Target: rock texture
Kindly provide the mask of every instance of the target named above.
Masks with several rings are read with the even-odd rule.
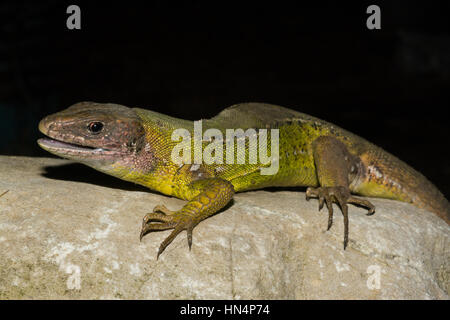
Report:
[[[0,156],[0,193],[9,190],[0,200],[0,299],[226,299],[448,299],[450,270],[450,226],[430,213],[401,202],[373,199],[377,209],[375,216],[366,217],[363,209],[350,206],[350,241],[347,250],[343,250],[343,219],[337,210],[332,229],[326,232],[327,216],[324,209],[319,213],[317,200],[305,201],[305,193],[298,191],[259,191],[237,194],[233,206],[197,225],[192,250],[188,250],[185,232],[178,237],[156,261],[156,253],[160,243],[170,231],[148,234],[140,244],[139,237],[142,216],[158,204],[164,204],[171,209],[178,209],[184,201],[150,192],[145,189],[96,172],[88,167],[57,159]]]

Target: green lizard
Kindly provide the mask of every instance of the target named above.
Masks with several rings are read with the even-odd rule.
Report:
[[[38,144],[44,149],[59,156],[81,162],[100,171],[147,187],[167,195],[174,196],[188,201],[179,211],[172,211],[161,205],[156,206],[153,211],[144,216],[140,237],[151,231],[174,229],[171,233],[159,246],[158,257],[181,231],[186,230],[189,248],[191,247],[193,228],[201,221],[217,212],[229,203],[235,192],[274,186],[307,186],[306,197],[318,197],[320,210],[326,204],[328,211],[328,230],[332,224],[334,202],[339,205],[344,217],[344,250],[348,242],[348,203],[368,208],[368,215],[374,214],[375,208],[368,200],[355,197],[351,194],[374,197],[394,199],[410,203],[433,212],[450,224],[450,204],[438,189],[421,174],[387,152],[365,140],[328,122],[283,107],[260,103],[245,103],[232,106],[210,119],[201,121],[204,129],[215,128],[224,134],[227,129],[256,129],[257,134],[264,129],[277,129],[279,136],[277,160],[278,172],[270,175],[261,174],[263,168],[267,168],[268,164],[259,162],[253,163],[176,163],[171,153],[180,140],[174,140],[172,135],[176,129],[184,128],[189,133],[194,134],[194,122],[175,118],[147,110],[112,104],[102,104],[91,102],[80,102],[63,111],[46,117],[39,124],[40,131],[50,138],[38,139]],[[256,146],[249,143],[250,138],[245,144],[244,154],[247,158]],[[204,149],[209,141],[201,141],[200,148]],[[194,145],[190,151],[193,155],[199,147]],[[236,144],[229,149],[238,152]],[[217,142],[226,144],[227,140]]]

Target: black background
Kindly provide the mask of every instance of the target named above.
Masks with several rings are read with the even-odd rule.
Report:
[[[47,114],[56,112],[80,101],[110,102],[146,108],[173,116],[194,120],[211,117],[227,106],[241,102],[256,101],[277,104],[310,114],[334,123],[373,142],[402,159],[423,173],[449,197],[450,193],[449,138],[448,116],[450,84],[450,1],[333,2],[189,1],[108,2],[104,1],[2,1],[0,5],[0,154],[38,156],[51,156],[37,146],[36,141],[41,135],[37,129],[37,122]],[[81,30],[67,30],[66,25],[66,9],[72,3],[81,7]],[[378,4],[381,9],[381,30],[368,30],[366,26],[368,4]]]

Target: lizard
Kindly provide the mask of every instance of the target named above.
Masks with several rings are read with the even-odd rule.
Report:
[[[344,220],[344,251],[347,246],[349,232],[348,203],[366,208],[368,216],[374,214],[376,208],[366,197],[374,197],[392,199],[409,203],[432,212],[450,224],[450,204],[441,192],[423,175],[396,157],[364,139],[333,124],[306,114],[279,106],[262,103],[241,103],[226,108],[213,118],[202,120],[203,129],[214,128],[223,133],[228,129],[242,129],[257,128],[257,134],[264,129],[278,129],[278,171],[273,174],[262,175],[262,170],[267,167],[267,163],[258,162],[230,163],[217,162],[211,163],[177,163],[171,155],[179,140],[173,138],[174,131],[181,128],[193,135],[195,127],[194,121],[179,119],[141,108],[132,108],[110,103],[80,102],[60,112],[47,116],[39,122],[39,129],[46,137],[38,140],[39,146],[55,155],[80,162],[104,173],[145,186],[155,191],[188,201],[181,209],[173,211],[160,204],[143,217],[140,239],[150,231],[173,230],[159,246],[157,258],[182,231],[186,230],[189,249],[192,245],[193,228],[201,221],[223,209],[232,199],[236,192],[272,187],[306,187],[306,199],[318,198],[319,211],[326,205],[328,212],[328,231],[333,224],[333,203],[340,207]],[[246,140],[244,154],[248,158],[254,147]],[[204,149],[206,142],[202,140],[198,146],[186,151],[193,153],[200,148]],[[218,144],[225,144],[227,140],[218,140]]]

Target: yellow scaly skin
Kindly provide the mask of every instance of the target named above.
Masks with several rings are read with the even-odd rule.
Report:
[[[333,211],[332,202],[338,203],[343,211],[345,227],[344,249],[348,241],[348,202],[368,208],[368,214],[374,214],[375,207],[367,200],[354,197],[351,193],[366,196],[386,198],[408,202],[431,211],[450,223],[450,204],[433,184],[422,175],[400,160],[365,140],[330,123],[283,107],[260,103],[248,103],[231,106],[213,118],[203,121],[203,131],[210,128],[219,129],[225,138],[225,129],[279,129],[279,171],[272,175],[261,175],[260,169],[269,165],[255,164],[190,164],[178,165],[172,161],[171,152],[178,142],[171,139],[174,129],[185,128],[193,137],[194,122],[175,118],[144,109],[124,107],[120,105],[83,102],[45,118],[39,124],[40,131],[52,139],[42,138],[38,142],[43,149],[59,156],[81,162],[98,170],[125,180],[140,184],[164,194],[187,200],[187,204],[177,211],[171,211],[160,205],[144,217],[141,236],[152,231],[175,229],[160,245],[158,257],[181,231],[187,230],[189,248],[192,243],[192,230],[201,221],[217,212],[230,202],[235,192],[274,186],[308,186],[306,197],[319,197],[319,209],[326,203],[329,214],[328,229],[332,223]],[[247,141],[245,149],[246,160],[250,156],[251,146]],[[194,160],[195,146],[192,141],[191,156]],[[202,151],[210,142],[203,141]]]

